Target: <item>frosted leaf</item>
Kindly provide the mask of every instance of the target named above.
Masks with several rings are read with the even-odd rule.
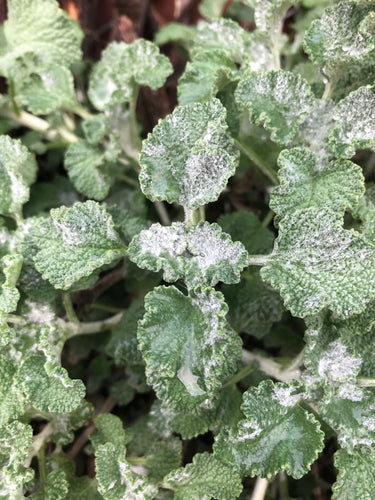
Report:
[[[360,230],[361,234],[371,243],[375,243],[375,185],[370,183],[366,185],[366,191],[363,197],[359,201],[358,205],[354,211],[353,216],[361,220]]]
[[[20,297],[19,291],[17,290],[16,286],[21,269],[23,260],[22,255],[18,254],[14,254],[10,255],[7,255],[2,258],[0,262],[0,287],[1,285],[0,294],[0,310],[7,313],[12,312],[16,310],[18,301]]]
[[[37,270],[58,289],[68,289],[82,278],[90,275],[97,269],[125,255],[126,250],[115,231],[111,216],[98,204],[92,201],[88,201],[84,203],[77,203],[70,208],[62,206],[58,209],[51,209],[51,216],[40,230],[38,241],[39,250],[34,259]]]
[[[227,283],[239,282],[240,272],[248,263],[247,253],[243,246],[240,242],[233,243],[228,235],[222,232],[220,226],[204,222],[188,230],[182,223],[174,223],[168,228],[155,223],[148,229],[135,236],[129,246],[128,255],[140,267],[155,271],[164,270],[164,280],[173,282],[183,277],[188,285],[192,286],[203,283],[213,286],[219,281]]]
[[[375,93],[373,88],[369,86],[365,86],[360,88],[338,103],[334,113],[334,118],[337,123],[330,136],[330,145],[334,154],[338,157],[351,158],[355,153],[356,149],[363,148],[368,148],[375,151],[375,127],[374,123],[375,105]]]
[[[232,140],[227,132],[226,110],[217,98],[203,104],[198,103],[190,105],[177,107],[173,113],[160,121],[153,131],[143,143],[140,161],[142,168],[139,178],[142,190],[150,200],[165,200],[170,203],[177,202],[189,209],[195,209],[217,199],[221,191],[225,187],[229,177],[234,174],[239,158],[239,153],[234,146]]]
[[[262,381],[258,388],[248,389],[243,395],[243,403],[241,408],[246,418],[239,421],[237,428],[222,431],[218,436],[214,446],[214,455],[222,461],[234,467],[242,474],[246,476],[256,476],[270,478],[280,471],[284,470],[293,477],[298,478],[305,474],[322,449],[324,434],[320,429],[320,425],[313,415],[300,407],[297,402],[303,397],[302,387],[297,381],[290,385],[282,383],[273,384],[270,380]]]
[[[236,500],[241,493],[242,489],[242,484],[241,479],[237,471],[226,465],[209,453],[196,454],[193,458],[193,462],[168,474],[163,480],[163,484],[174,491],[174,499],[177,500],[209,500],[213,498],[225,500]]]
[[[37,167],[34,155],[31,154],[26,147],[22,145],[21,141],[13,139],[7,136],[0,136],[0,183],[1,187],[0,194],[0,214],[10,216],[21,217],[22,205],[29,200],[29,187],[35,181],[37,172]]]
[[[303,317],[314,314],[327,307],[342,318],[361,312],[365,309],[366,304],[375,297],[375,285],[372,273],[375,263],[375,249],[357,233],[343,229],[341,219],[333,212],[327,209],[314,208],[298,210],[280,223],[279,237],[276,241],[271,261],[261,271],[262,278],[280,291],[286,306],[296,316]]]
[[[216,94],[230,82],[235,81],[239,78],[238,71],[236,66],[223,50],[199,51],[195,56],[192,61],[187,63],[185,70],[179,80],[177,89],[178,93],[179,103],[183,105],[195,102],[204,102],[216,96]]]
[[[299,3],[299,0],[245,0],[244,4],[247,4],[254,9],[254,19],[258,30],[265,32],[269,35],[270,32],[276,32],[281,30],[280,26],[284,16],[287,11],[291,6]]]
[[[329,344],[325,352],[319,361],[318,370],[319,375],[334,383],[341,382],[351,378],[355,378],[358,374],[362,362],[360,358],[356,358],[349,355],[347,351],[347,347],[337,340]]]
[[[328,162],[326,160],[320,161],[308,148],[295,148],[290,150],[285,150],[280,153],[278,163],[281,168],[278,173],[280,185],[273,190],[271,194],[270,206],[278,215],[278,221],[298,209],[313,207],[320,208],[326,207],[338,214],[344,215],[345,210],[355,208],[364,192],[364,179],[361,167],[347,160],[340,160]]]
[[[362,447],[354,450],[350,453],[343,449],[336,451],[334,458],[334,464],[338,472],[337,480],[332,487],[333,494],[332,499],[335,500],[349,499],[358,500],[372,500],[375,496],[375,485],[373,473],[375,466],[374,454],[372,449]]]
[[[91,74],[88,94],[91,101],[98,110],[105,110],[119,104],[131,102],[135,95],[136,87],[140,85],[146,85],[155,90],[159,88],[164,84],[167,77],[172,73],[173,69],[168,59],[160,53],[156,45],[142,38],[130,44],[113,42],[103,51],[101,61],[96,64]]]
[[[305,36],[304,43],[304,48],[313,62],[323,67],[325,74],[333,76],[337,67],[353,63],[357,63],[366,58],[375,47],[375,43],[373,35],[366,25],[366,16],[371,12],[375,12],[375,6],[369,5],[364,7],[356,5],[347,1],[344,1],[336,5],[327,8],[320,19],[313,21]]]
[[[208,289],[196,290],[188,297],[173,287],[158,287],[147,295],[145,301],[146,314],[139,324],[138,337],[140,348],[146,364],[146,372],[149,384],[153,386],[159,398],[165,401],[173,408],[187,410],[197,408],[207,399],[212,397],[220,387],[223,380],[234,371],[241,352],[239,336],[227,328],[225,320],[227,309],[221,293]]]
[[[251,120],[257,124],[262,124],[266,129],[271,131],[271,139],[279,144],[286,145],[291,141],[297,132],[299,126],[310,111],[314,104],[314,98],[310,87],[299,75],[280,70],[261,74],[252,72],[246,73],[240,82],[235,94],[237,102],[248,110]]]

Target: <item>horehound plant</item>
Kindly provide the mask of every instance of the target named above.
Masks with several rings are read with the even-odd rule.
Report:
[[[375,160],[375,1],[281,0],[205,1],[199,6],[203,19],[195,27],[170,23],[156,34],[155,43],[140,39],[131,44],[111,42],[88,73],[81,61],[82,30],[51,0],[8,0],[8,17],[0,31],[0,75],[6,78],[8,91],[0,100],[0,234],[1,248],[0,295],[0,498],[140,500],[155,499],[196,500],[250,498],[331,498],[338,500],[373,500],[375,496],[375,362]],[[136,103],[142,86],[160,89],[174,70],[157,45],[177,44],[188,61],[177,85],[178,105],[142,141]],[[256,193],[244,192],[249,178]],[[330,473],[319,475],[324,460]],[[230,193],[242,192],[241,202]],[[257,28],[247,32],[240,24]]]

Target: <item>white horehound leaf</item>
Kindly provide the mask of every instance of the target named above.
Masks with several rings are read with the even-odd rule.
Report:
[[[361,234],[370,242],[375,244],[375,185],[371,183],[366,185],[366,191],[363,197],[359,201],[358,205],[354,211],[353,216],[361,221],[360,230]]]
[[[342,72],[348,65],[361,63],[375,48],[375,41],[369,21],[371,21],[371,13],[375,12],[375,5],[362,6],[356,5],[347,1],[343,1],[338,4],[326,9],[321,18],[314,21],[305,35],[304,42],[304,49],[307,53],[312,61],[324,68],[324,73],[328,75],[330,78],[335,77],[335,72]],[[366,21],[366,18],[369,14],[370,16]]]
[[[97,269],[125,255],[126,249],[114,229],[114,225],[111,216],[98,204],[92,201],[88,201],[84,203],[77,203],[70,208],[62,206],[58,209],[51,209],[51,218],[46,223],[39,236],[39,251],[34,258],[36,267],[44,279],[48,279],[56,288],[66,290],[84,277],[89,276]]]
[[[133,238],[128,251],[129,258],[140,267],[155,271],[164,270],[164,280],[172,282],[182,277],[190,287],[204,283],[213,286],[220,281],[227,283],[235,283],[239,281],[241,270],[248,265],[247,252],[240,242],[233,243],[229,235],[223,232],[218,224],[211,224],[204,222],[190,228],[181,223],[174,223],[170,226],[153,225]]]
[[[29,187],[36,179],[37,167],[34,155],[30,153],[26,147],[22,145],[21,141],[13,139],[7,136],[0,136],[0,183],[1,187],[0,194],[0,214],[13,217],[20,218],[23,204],[29,200]]]
[[[321,161],[308,148],[296,148],[289,150],[285,150],[280,153],[278,160],[280,168],[278,172],[280,183],[271,193],[270,206],[278,216],[279,221],[297,210],[312,207],[321,208],[326,207],[343,216],[346,209],[353,210],[364,193],[364,179],[361,167],[347,160]]]
[[[234,173],[239,161],[239,153],[235,147],[227,131],[226,116],[226,110],[219,100],[213,99],[203,104],[198,103],[190,105],[177,107],[173,113],[160,121],[153,131],[143,143],[140,161],[142,169],[139,177],[142,190],[147,197],[153,201],[158,200],[165,200],[170,203],[177,202],[186,208],[193,210],[217,199],[226,185],[229,178]]]
[[[18,254],[11,254],[3,257],[0,261],[1,268],[0,269],[0,310],[7,313],[12,312],[16,310],[18,301],[20,297],[20,294],[16,286],[21,270],[23,259],[22,255]]]
[[[113,42],[103,51],[101,60],[95,65],[90,78],[90,84],[88,94],[91,101],[97,109],[103,111],[119,104],[131,102],[134,97],[135,88],[140,85],[146,85],[155,90],[161,87],[173,70],[172,66],[167,57],[161,54],[156,45],[142,38],[130,44]]]
[[[242,484],[240,476],[236,470],[226,465],[211,454],[205,453],[196,454],[193,458],[193,462],[168,474],[162,481],[163,486],[173,490],[175,500],[209,500],[212,498],[219,500],[236,500],[241,493],[242,489]]]
[[[372,449],[364,448],[359,448],[350,453],[345,450],[337,450],[334,456],[334,464],[338,472],[337,480],[332,487],[333,493],[332,500],[338,500],[348,499],[355,500],[372,500],[375,496],[375,484],[374,477],[375,461]]]
[[[249,112],[251,121],[262,125],[271,132],[271,139],[282,145],[288,145],[296,134],[300,125],[313,107],[315,99],[309,85],[302,77],[286,71],[279,70],[262,73],[249,72],[241,79],[235,94],[237,102]]]
[[[235,467],[241,474],[271,478],[275,474],[284,470],[294,478],[299,478],[305,474],[322,449],[324,434],[321,430],[319,423],[312,414],[301,408],[298,403],[303,397],[303,386],[296,381],[290,384],[282,383],[274,384],[271,380],[262,381],[258,388],[248,389],[244,394],[241,408],[246,418],[239,422],[237,429],[227,430],[220,433],[214,446],[214,454],[218,459]]]
[[[157,287],[146,296],[145,303],[146,314],[139,324],[138,337],[140,348],[146,364],[146,374],[149,382],[154,388],[159,398],[167,402],[173,408],[187,410],[197,408],[208,398],[212,397],[222,385],[223,380],[232,374],[241,355],[241,341],[235,333],[228,328],[225,319],[227,308],[221,293],[209,288],[193,290],[188,297],[171,285],[171,287]]]
[[[368,148],[375,152],[375,126],[374,122],[375,106],[375,88],[368,86],[364,86],[351,93],[344,99],[337,104],[333,115],[336,125],[330,135],[330,145],[333,152],[337,157],[349,158],[354,156],[356,149],[364,148]]]
[[[312,207],[304,210],[298,210],[282,221],[279,228],[279,235],[269,262],[261,271],[261,277],[279,291],[284,300],[285,305],[294,316],[303,317],[317,313],[327,307],[342,318],[362,312],[375,296],[375,283],[373,273],[375,262],[375,247],[353,230],[345,230],[342,226],[342,218],[329,209]]]

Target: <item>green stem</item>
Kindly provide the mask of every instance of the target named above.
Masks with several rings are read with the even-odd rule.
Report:
[[[142,144],[141,138],[139,136],[137,120],[136,111],[137,100],[139,91],[139,87],[136,85],[134,86],[132,98],[129,104],[129,115],[130,133],[131,149],[139,152],[141,148]]]
[[[292,367],[294,361],[286,368],[276,362],[272,359],[244,350],[243,349],[242,355],[242,359],[244,363],[258,362],[260,368],[263,372],[272,377],[280,381],[284,382],[288,382],[294,379],[298,379],[300,376],[300,371],[293,366]]]
[[[247,365],[234,375],[227,383],[222,386],[222,390],[232,385],[234,385],[238,382],[244,378],[253,371],[254,371],[255,367],[254,363]]]
[[[253,150],[247,145],[242,144],[238,139],[234,139],[235,144],[241,152],[245,154],[262,173],[275,185],[279,184],[277,175],[273,169]]]
[[[54,434],[55,428],[54,424],[50,421],[43,429],[40,433],[35,436],[33,442],[30,447],[28,456],[24,464],[25,467],[29,467],[34,456],[37,456],[40,450],[51,437]]]
[[[37,454],[39,468],[40,486],[42,486],[45,482],[46,478],[45,459],[45,442],[44,442]]]
[[[91,322],[82,322],[78,325],[73,323],[67,323],[67,328],[69,331],[67,337],[67,339],[71,338],[75,336],[80,335],[93,334],[109,330],[118,324],[121,320],[123,316],[123,312],[120,312],[111,317],[104,320]]]
[[[109,306],[105,304],[97,303],[93,302],[91,305],[92,308],[109,312],[114,313],[123,313],[125,309]]]
[[[359,386],[366,387],[375,387],[375,378],[365,377],[358,377],[357,379],[357,383]]]
[[[139,185],[138,181],[127,176],[126,174],[119,173],[116,175],[117,179],[122,180],[130,185],[131,185],[136,188],[139,189]]]
[[[77,316],[72,303],[71,296],[69,292],[64,292],[62,295],[63,302],[66,312],[68,318],[70,322],[77,324],[79,324],[79,320]]]
[[[269,210],[269,211],[266,216],[263,220],[262,223],[262,227],[267,228],[269,224],[270,224],[273,219],[275,214],[274,214],[273,210]]]
[[[192,227],[205,220],[205,213],[204,206],[202,206],[195,210],[191,210],[187,208],[184,208],[185,212],[185,223],[188,227]]]
[[[24,325],[26,324],[26,320],[23,318],[19,316],[11,314],[8,314],[7,317],[7,321],[11,323],[20,325]]]
[[[148,464],[149,460],[147,458],[143,457],[128,457],[127,455],[126,459],[129,463],[133,465],[144,464]]]
[[[45,120],[24,111],[22,111],[18,114],[12,111],[2,108],[4,109],[0,109],[0,115],[7,118],[11,119],[19,124],[42,133],[50,140],[52,140],[57,136],[55,135],[60,135],[66,142],[71,143],[77,142],[80,139],[76,135],[62,127],[57,127],[56,129],[50,128],[50,124]]]
[[[272,261],[272,255],[250,255],[249,258],[249,265],[252,266],[262,266],[266,265]]]

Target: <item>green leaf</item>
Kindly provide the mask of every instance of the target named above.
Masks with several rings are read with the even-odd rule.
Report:
[[[372,449],[361,448],[349,453],[345,450],[338,450],[334,456],[334,462],[335,466],[338,470],[338,475],[337,480],[332,487],[333,493],[332,499],[335,500],[349,499],[354,500],[372,500],[375,495],[375,484],[373,471],[375,467],[374,455]]]
[[[212,98],[229,83],[235,81],[239,78],[237,68],[233,61],[230,59],[225,51],[216,49],[211,51],[202,51],[197,53],[192,61],[187,63],[184,73],[179,80],[177,89],[178,93],[179,103],[183,105],[190,104],[196,102],[204,102]]]
[[[338,103],[334,113],[334,118],[337,123],[330,136],[330,145],[333,152],[337,157],[350,158],[355,154],[356,149],[363,148],[368,148],[375,152],[375,129],[373,117],[375,110],[375,93],[373,87],[367,86],[359,89]]]
[[[199,10],[201,15],[207,19],[212,21],[221,17],[222,12],[226,3],[226,0],[202,0],[199,6]]]
[[[290,7],[299,3],[299,0],[245,0],[244,3],[254,8],[254,19],[258,30],[265,32],[270,36],[270,33],[280,31],[280,26],[287,11]]]
[[[43,483],[37,492],[28,497],[34,500],[66,500],[69,489],[69,485],[66,476],[65,472],[62,470],[54,470],[48,474]]]
[[[304,44],[304,49],[314,63],[318,64],[324,68],[324,72],[331,77],[335,78],[335,73],[339,70],[342,72],[347,66],[353,63],[357,64],[365,59],[375,47],[375,43],[373,35],[367,24],[366,16],[375,10],[375,6],[368,5],[363,7],[346,1],[343,1],[331,7],[327,8],[320,19],[314,21],[305,35]]]
[[[56,288],[66,290],[82,278],[90,275],[97,269],[105,264],[109,264],[124,255],[125,249],[114,229],[112,218],[100,205],[92,201],[88,201],[84,203],[77,203],[70,208],[63,207],[51,210],[51,217],[46,223],[44,231],[40,233],[38,242],[40,250],[34,258],[36,267],[44,279],[48,279]]]
[[[9,0],[8,5],[8,18],[1,29],[2,46],[0,50],[0,73],[15,84],[16,96],[21,104],[27,104],[34,113],[46,113],[62,105],[68,105],[75,102],[72,77],[68,69],[73,63],[81,59],[81,51],[80,46],[83,34],[77,24],[69,18],[65,12],[58,8],[58,4],[53,0],[36,0],[31,4],[25,0]]]
[[[158,488],[144,477],[139,474],[134,473],[131,466],[126,460],[126,448],[110,442],[105,444],[99,445],[96,451],[96,457],[95,461],[96,467],[96,478],[98,482],[98,490],[105,500],[118,500],[121,498],[141,498],[145,500],[152,500],[158,492]]]
[[[91,116],[82,121],[82,128],[85,135],[87,141],[91,144],[96,144],[103,140],[108,133],[109,129],[108,117],[104,113],[101,113]]]
[[[81,401],[78,407],[69,413],[64,413],[60,412],[53,415],[53,419],[55,427],[55,431],[53,437],[53,442],[58,446],[65,446],[74,441],[75,437],[74,431],[79,429],[92,418],[94,411],[92,404],[85,401]]]
[[[164,55],[160,54],[158,47],[154,43],[140,39],[130,44],[113,42],[103,51],[101,61],[95,65],[90,77],[90,84],[88,94],[91,101],[98,110],[105,110],[119,104],[131,102],[136,94],[137,85],[146,85],[155,90],[161,87],[173,70],[169,61]]]
[[[113,158],[108,158],[108,154],[102,146],[89,144],[87,141],[81,140],[70,145],[66,152],[64,164],[70,179],[78,191],[88,197],[99,201],[104,199],[108,194],[114,178],[116,163]]]
[[[2,187],[0,194],[0,213],[3,215],[21,217],[22,205],[29,200],[29,187],[36,180],[37,167],[34,156],[28,150],[19,140],[12,139],[7,136],[0,136],[0,184]]]
[[[261,277],[279,291],[284,300],[285,305],[293,315],[301,317],[317,313],[327,307],[342,318],[362,312],[370,300],[374,298],[375,288],[371,273],[375,257],[375,249],[356,232],[343,229],[340,217],[330,210],[313,208],[298,210],[280,223],[279,234],[270,262],[261,270]]]
[[[9,421],[15,419],[23,413],[25,404],[24,398],[20,392],[16,385],[17,364],[6,355],[0,355],[0,378],[1,382],[0,391],[0,428]]]
[[[177,107],[174,112],[159,123],[143,143],[140,161],[142,168],[140,175],[141,187],[146,196],[153,201],[158,200],[165,200],[170,203],[177,202],[189,209],[195,209],[211,201],[215,201],[226,184],[230,176],[234,174],[239,158],[239,154],[227,132],[226,111],[222,104],[216,98],[204,104],[198,103],[186,106]]]
[[[18,254],[4,256],[1,260],[0,279],[0,284],[1,288],[0,293],[0,310],[7,313],[12,312],[16,310],[18,301],[20,297],[19,292],[16,287],[17,282],[21,269],[23,260],[22,255]]]
[[[76,409],[85,395],[85,386],[81,380],[71,380],[68,376],[66,370],[60,366],[56,365],[49,365],[49,374],[45,366],[46,360],[43,356],[37,355],[32,355],[22,365],[19,371],[18,377],[25,393],[32,403],[34,407],[42,411],[57,412],[63,413],[70,412]]]
[[[361,167],[347,160],[327,161],[320,161],[308,148],[296,148],[289,150],[285,150],[280,153],[278,160],[280,168],[278,174],[281,184],[273,190],[271,194],[270,206],[278,215],[278,221],[298,210],[312,207],[319,208],[327,208],[343,216],[346,210],[353,210],[364,193],[364,179]]]
[[[360,230],[361,234],[371,243],[375,243],[375,184],[368,184],[366,187],[366,191],[363,197],[359,201],[358,205],[353,212],[353,216],[361,220]]]
[[[162,483],[164,487],[170,488],[175,491],[175,500],[194,500],[198,498],[202,500],[210,500],[212,497],[219,500],[235,500],[240,494],[242,490],[242,483],[239,474],[234,470],[221,462],[211,454],[207,453],[203,453],[194,455],[193,463],[188,464],[184,467],[172,472],[164,478]]]
[[[34,475],[33,469],[23,467],[28,457],[29,447],[31,445],[33,432],[31,426],[23,424],[17,421],[11,423],[0,428],[0,498],[7,500],[15,498],[19,498],[20,489],[24,483],[26,483],[32,479]]]
[[[102,414],[97,416],[95,420],[95,425],[98,431],[90,436],[91,441],[95,450],[97,450],[99,446],[103,445],[107,443],[111,443],[120,447],[125,447],[128,440],[122,422],[120,418],[114,415],[110,414]]]
[[[280,320],[284,309],[280,295],[269,286],[261,281],[257,275],[246,275],[246,279],[236,286],[225,286],[221,289],[224,295],[229,308],[228,317],[228,321],[235,330],[239,332],[244,332],[253,335],[258,338],[261,338],[269,332],[273,323]]]
[[[300,407],[298,403],[303,397],[302,389],[299,383],[286,384],[282,383],[273,384],[271,380],[265,380],[256,388],[252,388],[246,391],[243,396],[243,403],[241,408],[247,418],[240,421],[236,430],[228,430],[220,433],[214,446],[214,453],[217,458],[233,466],[243,474],[270,478],[280,471],[284,470],[294,478],[299,478],[305,474],[322,449],[324,434],[321,430],[318,422],[313,415]]]
[[[227,283],[239,282],[241,270],[246,266],[248,261],[246,251],[240,242],[233,243],[228,235],[222,232],[219,225],[205,222],[188,229],[183,223],[174,223],[170,226],[163,226],[155,224],[135,237],[129,246],[128,257],[140,267],[156,271],[164,268],[164,280],[173,282],[183,276],[187,284],[195,286],[204,283],[213,286],[219,281]]]
[[[223,380],[236,370],[236,361],[241,357],[240,338],[227,328],[225,320],[227,309],[221,293],[208,288],[194,291],[188,297],[172,286],[170,287],[157,287],[146,296],[145,303],[146,314],[139,324],[138,335],[141,350],[145,361],[148,381],[154,388],[159,398],[167,402],[173,409],[192,409],[198,407],[203,401],[214,394],[220,387]]]
[[[279,70],[261,74],[252,72],[246,73],[240,82],[235,94],[237,102],[248,110],[251,120],[257,124],[262,124],[266,129],[271,131],[271,139],[282,145],[287,145],[297,133],[299,126],[311,110],[314,104],[314,98],[310,87],[300,76],[286,71]]]

